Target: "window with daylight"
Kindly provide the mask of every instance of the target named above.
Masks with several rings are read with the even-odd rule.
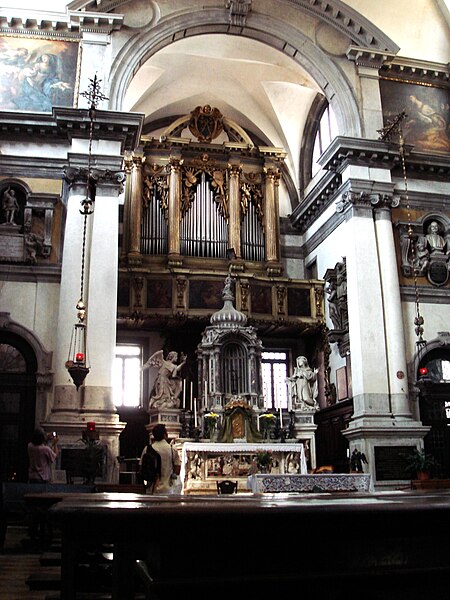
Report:
[[[117,406],[136,407],[140,405],[141,401],[141,393],[142,379],[141,375],[142,357],[142,348],[138,345],[117,345],[113,373],[113,392],[114,404]]]
[[[286,379],[288,375],[288,360],[289,356],[287,351],[283,350],[274,350],[270,351],[263,351],[261,361],[263,388],[265,409],[276,409],[288,407],[288,401]]]
[[[317,131],[314,144],[312,162],[312,176],[314,176],[321,168],[317,161],[321,155],[326,149],[337,134],[338,130],[334,114],[330,106],[327,106],[322,115]]]

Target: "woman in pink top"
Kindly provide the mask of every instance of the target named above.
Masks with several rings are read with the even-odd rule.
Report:
[[[35,429],[32,439],[28,446],[29,468],[28,475],[30,483],[48,483],[51,479],[51,464],[55,461],[58,454],[57,437],[47,436],[42,429]],[[51,449],[46,442],[50,439],[54,440]]]

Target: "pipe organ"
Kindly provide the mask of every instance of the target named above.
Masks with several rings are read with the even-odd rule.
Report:
[[[186,257],[227,260],[227,250],[233,249],[236,260],[258,262],[272,274],[281,271],[278,224],[278,186],[280,177],[279,164],[286,154],[278,148],[256,148],[248,136],[235,124],[223,117],[217,109],[199,107],[183,121],[179,119],[159,140],[152,139],[145,142],[141,161],[134,159],[128,182],[127,198],[132,207],[124,212],[129,218],[128,235],[124,237],[129,247],[124,251],[134,264],[148,257],[167,256],[169,265],[181,265]],[[229,138],[227,142],[213,143],[209,131]],[[198,142],[181,136],[188,127],[190,134],[196,131]],[[195,112],[197,122],[192,126],[192,116]],[[204,127],[199,135],[198,127]]]
[[[127,182],[124,207],[118,301],[120,326],[136,329],[148,327],[164,328],[164,324],[178,325],[185,320],[206,320],[221,304],[221,289],[224,276],[231,272],[236,278],[236,306],[262,327],[284,328],[312,332],[320,328],[323,320],[323,282],[295,280],[283,275],[280,253],[279,204],[280,166],[286,155],[281,149],[255,146],[242,128],[211,107],[198,107],[190,114],[176,120],[159,139],[143,137],[139,153],[126,157]],[[253,375],[245,370],[253,356],[241,356],[237,347],[229,346],[230,355],[223,356],[224,361],[231,361],[227,368],[228,375],[216,372],[208,378],[212,386],[219,385],[229,395],[247,393]]]

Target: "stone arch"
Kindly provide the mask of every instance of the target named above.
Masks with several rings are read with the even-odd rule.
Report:
[[[0,312],[0,330],[5,330],[14,333],[26,341],[33,351],[36,357],[37,365],[36,372],[38,396],[37,401],[41,398],[38,397],[47,389],[51,387],[53,379],[53,373],[51,372],[52,358],[52,352],[46,350],[40,341],[32,331],[10,318],[10,313],[4,312]]]
[[[333,61],[305,35],[290,25],[266,16],[252,13],[251,24],[238,29],[238,35],[267,44],[285,54],[305,69],[322,89],[334,111],[340,132],[350,137],[362,137],[362,123],[354,91],[345,75]],[[221,9],[202,9],[188,14],[178,15],[161,22],[153,28],[140,33],[128,41],[118,54],[116,59],[112,65],[110,73],[109,108],[113,110],[121,110],[129,83],[142,65],[159,50],[180,39],[205,34],[225,34],[236,35],[236,29],[232,31],[227,20],[227,13]]]
[[[0,417],[4,426],[5,420],[17,439],[17,448],[13,451],[6,450],[1,469],[1,477],[13,477],[20,481],[26,481],[28,468],[27,445],[34,429],[44,421],[47,409],[46,402],[52,379],[50,371],[51,361],[51,353],[47,352],[37,338],[34,333],[11,319],[9,313],[0,312],[0,341],[5,351],[5,356],[10,356],[12,368],[8,368],[8,360],[6,360],[5,369],[0,375],[0,384],[2,391],[6,391],[15,407],[14,411],[7,413],[10,409],[3,407]]]
[[[419,369],[425,362],[430,353],[437,350],[450,350],[450,334],[447,330],[446,332],[439,332],[436,338],[426,343],[425,347],[419,351],[416,352],[410,364],[410,381],[416,382],[419,375]]]

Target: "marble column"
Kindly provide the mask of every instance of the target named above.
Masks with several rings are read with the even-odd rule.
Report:
[[[100,416],[106,413],[108,421],[115,410],[112,397],[112,378],[116,341],[117,293],[118,269],[118,196],[122,189],[122,174],[118,175],[104,170],[98,174],[94,212],[92,216],[92,241],[87,282],[88,287],[87,306],[87,325],[88,347],[91,364],[91,370],[85,382],[84,399],[82,410],[89,412],[98,412]]]
[[[382,296],[384,311],[389,392],[391,399],[391,409],[396,418],[403,418],[412,419],[412,414],[408,399],[408,385],[405,343],[397,263],[390,208],[393,201],[396,206],[399,200],[393,200],[388,196],[380,197],[376,200],[375,217],[375,226],[379,258]]]
[[[344,196],[346,204],[346,241],[347,292],[349,323],[350,350],[352,361],[352,383],[354,407],[354,416],[367,422],[381,422],[392,415],[392,409],[390,405],[386,348],[386,334],[383,316],[384,311],[375,228],[372,213],[372,206],[367,193],[349,191]]]
[[[78,322],[76,305],[80,297],[80,288],[82,253],[82,237],[84,216],[80,212],[82,200],[86,197],[86,186],[85,173],[80,169],[72,169],[66,173],[66,179],[70,185],[69,190],[64,238],[64,249],[62,260],[58,318],[55,324],[57,332],[56,341],[56,348],[53,361],[54,383],[54,392],[53,413],[64,413],[60,417],[69,420],[78,420],[80,405],[79,395],[66,368],[65,364],[69,357],[69,352],[74,325]]]

